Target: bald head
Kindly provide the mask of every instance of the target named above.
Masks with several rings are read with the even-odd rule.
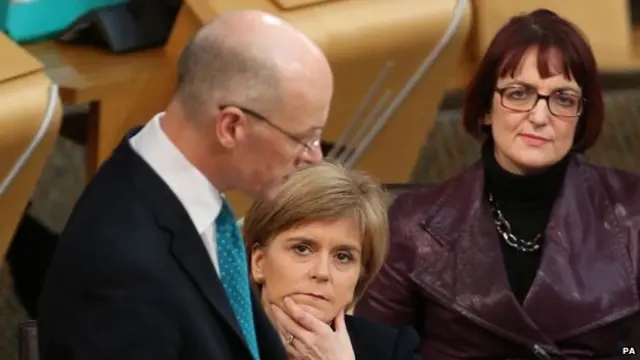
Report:
[[[202,27],[183,51],[178,64],[178,97],[187,115],[191,118],[196,118],[203,114],[210,114],[217,105],[235,105],[251,107],[257,110],[267,112],[270,108],[281,107],[284,99],[304,93],[305,85],[310,90],[323,84],[331,90],[333,85],[330,67],[326,58],[319,47],[293,26],[274,16],[260,11],[250,10],[243,10],[223,14],[210,23]]]

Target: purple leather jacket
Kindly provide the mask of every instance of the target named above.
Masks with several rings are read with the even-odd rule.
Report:
[[[563,187],[552,211],[546,232],[541,264],[531,289],[521,307],[510,290],[490,209],[484,197],[483,165],[477,163],[456,177],[438,186],[412,191],[397,198],[390,210],[391,247],[385,265],[356,308],[356,314],[396,326],[413,324],[421,334],[423,359],[501,358],[607,358],[619,356],[631,329],[640,322],[640,304],[638,292],[640,244],[640,176],[621,171],[594,166],[573,158],[567,170]]]

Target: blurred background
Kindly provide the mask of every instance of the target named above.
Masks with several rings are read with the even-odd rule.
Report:
[[[596,53],[605,90],[606,120],[599,142],[585,156],[594,163],[640,172],[640,39],[640,0],[585,1],[581,0],[437,0],[185,0],[0,0],[0,188],[0,252],[5,255],[0,264],[0,360],[20,358],[20,322],[37,318],[36,303],[42,279],[57,238],[84,186],[129,128],[143,124],[166,105],[175,84],[175,66],[179,53],[196,29],[219,14],[239,8],[258,8],[281,16],[315,39],[328,55],[336,74],[336,92],[323,146],[325,152],[337,149],[344,163],[372,173],[386,184],[435,183],[448,178],[479,157],[478,144],[461,131],[460,110],[463,90],[494,33],[513,15],[545,6],[570,19],[582,29]],[[229,195],[236,212],[243,213],[249,201],[237,193]]]

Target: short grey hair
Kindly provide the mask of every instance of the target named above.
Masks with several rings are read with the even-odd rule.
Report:
[[[232,39],[225,39],[229,34],[206,33],[206,30],[197,34],[187,45],[181,54],[178,63],[178,83],[177,94],[186,114],[190,118],[198,119],[212,110],[211,106],[231,105],[244,106],[260,111],[267,111],[266,109],[279,104],[281,96],[280,76],[275,61],[270,59],[250,44],[235,45],[231,43]]]

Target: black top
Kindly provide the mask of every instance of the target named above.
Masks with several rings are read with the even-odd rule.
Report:
[[[345,321],[356,358],[356,360],[420,360],[420,339],[415,330],[411,327],[404,327],[396,328],[369,320],[362,317],[346,315]]]
[[[497,162],[494,155],[493,142],[488,140],[482,147],[482,160],[485,172],[486,190],[492,194],[505,218],[510,224],[514,236],[529,241],[539,234],[543,235],[540,241],[541,247],[537,251],[529,252],[522,252],[512,247],[502,240],[501,247],[508,279],[512,290],[517,300],[522,303],[528,293],[540,264],[542,252],[544,248],[544,232],[549,218],[554,201],[562,185],[568,162],[568,157],[543,172],[530,175],[517,175],[506,171]]]

